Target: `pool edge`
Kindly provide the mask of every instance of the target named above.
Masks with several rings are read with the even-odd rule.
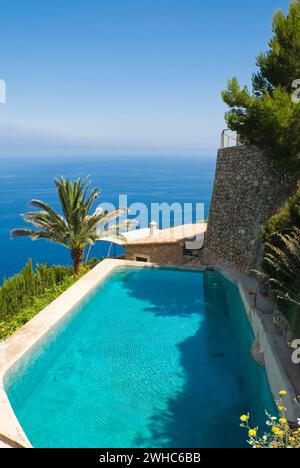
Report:
[[[218,271],[237,286],[255,339],[254,343],[257,347],[258,353],[263,356],[263,365],[274,400],[278,399],[278,395],[281,390],[287,391],[287,395],[284,398],[284,402],[287,409],[286,415],[289,420],[295,422],[300,416],[300,404],[297,402],[300,395],[300,377],[297,369],[291,358],[291,353],[283,337],[276,328],[273,321],[274,303],[272,311],[264,312],[263,307],[253,303],[252,292],[249,286],[249,276],[244,275],[228,268],[217,266],[212,266],[212,268]],[[258,289],[256,293],[257,298],[255,302],[262,297]],[[255,357],[253,352],[252,357],[259,362]],[[254,280],[257,286],[257,280]]]

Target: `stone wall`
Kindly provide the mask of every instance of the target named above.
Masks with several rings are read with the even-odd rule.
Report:
[[[221,263],[228,263],[240,271],[247,272],[261,263],[262,247],[260,231],[261,227],[267,220],[283,203],[287,196],[292,194],[296,186],[296,179],[284,173],[276,164],[255,148],[242,146],[219,149],[217,161],[213,194],[211,204],[208,227],[205,244],[205,248],[217,256]]]
[[[149,261],[154,263],[166,265],[180,265],[184,263],[184,242],[175,242],[173,243],[169,243],[137,244],[133,245],[133,244],[125,246],[125,260],[136,260],[136,256],[145,256],[149,257]]]

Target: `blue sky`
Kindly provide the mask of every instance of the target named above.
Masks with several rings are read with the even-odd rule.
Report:
[[[85,154],[187,154],[214,155],[219,142],[219,135],[224,126],[224,106],[219,95],[229,77],[236,74],[242,83],[248,83],[254,68],[256,55],[265,49],[271,34],[271,18],[276,7],[287,11],[289,0],[71,0],[0,0],[0,37],[1,41],[0,78],[5,80],[7,87],[7,103],[0,106],[0,155]]]

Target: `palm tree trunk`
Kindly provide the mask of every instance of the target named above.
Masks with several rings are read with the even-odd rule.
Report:
[[[81,273],[81,271],[83,263],[84,251],[80,249],[72,249],[71,252],[71,256],[73,261],[74,275],[77,276]]]

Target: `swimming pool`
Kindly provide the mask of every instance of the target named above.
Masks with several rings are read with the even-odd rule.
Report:
[[[5,387],[13,409],[33,447],[244,447],[246,434],[239,426],[239,415],[250,411],[254,425],[264,423],[264,409],[273,410],[273,403],[264,370],[257,365],[250,355],[253,336],[238,290],[232,283],[215,271],[203,272],[156,268],[125,268],[114,273],[92,293],[65,319],[14,366],[5,377]]]

